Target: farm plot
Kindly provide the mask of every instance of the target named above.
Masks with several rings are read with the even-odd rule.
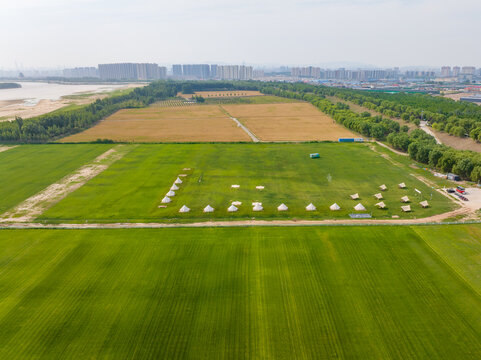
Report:
[[[0,153],[0,215],[17,204],[44,189],[56,181],[58,181],[73,171],[110,149],[112,145],[72,145],[21,145]]]
[[[80,133],[64,138],[61,142],[86,142],[98,139],[109,139],[117,141],[134,142],[202,142],[234,141],[250,141],[249,136],[241,129],[217,106],[211,105],[168,107],[160,107],[155,105],[147,108],[121,110],[94,126]]]
[[[360,213],[367,213],[378,219],[425,217],[450,211],[456,206],[451,201],[409,174],[409,167],[396,167],[364,144],[321,143],[317,144],[182,144],[140,145],[95,178],[48,210],[39,218],[43,221],[58,222],[143,222],[173,222],[242,219],[348,219],[350,213],[357,213],[353,207],[360,202],[367,209]],[[180,174],[182,182],[169,203],[160,203]],[[374,205],[380,201],[374,197],[382,184],[386,184],[388,189],[382,193],[387,209],[381,210]],[[409,197],[412,213],[401,212],[401,199],[404,195]],[[234,202],[240,202],[237,212],[228,212],[228,207]],[[262,202],[262,211],[254,212],[252,202]],[[288,206],[288,211],[279,212],[277,208],[282,202]],[[315,152],[321,153],[321,159],[310,159],[309,154]],[[424,209],[418,204],[422,200],[428,200],[430,206]],[[202,212],[208,204],[215,209],[211,214]],[[336,202],[342,209],[332,212],[329,207]],[[192,210],[186,213],[178,213],[183,204]],[[306,211],[306,206],[311,203],[316,207],[316,211]],[[349,195],[359,193],[360,199],[352,200]],[[397,185],[402,182],[408,186],[401,190]],[[415,188],[421,191],[422,195],[417,195]]]
[[[355,137],[356,135],[334,121],[329,116],[324,114],[317,109],[310,103],[287,103],[283,104],[229,105],[224,105],[223,108],[232,116],[236,118],[246,126],[260,139],[266,141],[300,141],[323,140],[337,141],[339,137]]]
[[[0,230],[0,357],[4,359],[101,358],[214,359],[311,359],[315,358],[426,359],[479,359],[481,355],[481,298],[475,287],[465,280],[409,227],[336,227],[306,228],[277,228],[96,230]],[[459,226],[444,246],[444,256],[449,258],[451,250],[459,244],[458,238],[472,240],[472,234],[480,231],[480,226]],[[445,226],[423,228],[427,238],[432,230],[442,233]]]

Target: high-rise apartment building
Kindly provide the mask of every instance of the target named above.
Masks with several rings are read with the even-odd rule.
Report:
[[[461,70],[461,74],[466,75],[475,75],[476,69],[475,67],[471,66],[463,66]]]
[[[449,66],[443,66],[441,69],[441,76],[444,77],[450,77],[451,75],[451,67]]]
[[[173,66],[172,64],[172,68],[173,76],[176,77],[182,77],[183,74],[182,69],[182,65],[178,64],[174,64]]]
[[[452,72],[452,76],[455,77],[459,76],[460,74],[460,67],[456,66],[454,68],[453,66]]]
[[[115,64],[99,64],[99,74],[100,78],[108,80],[152,80],[165,78],[166,74],[166,68],[160,67],[156,64],[144,63],[119,63]]]

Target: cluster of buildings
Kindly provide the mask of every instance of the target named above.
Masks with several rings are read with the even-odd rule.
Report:
[[[98,68],[92,67],[80,67],[63,70],[63,76],[69,78],[99,78],[105,80],[152,80],[163,79],[167,77],[167,68],[159,66],[153,63],[116,63],[112,64],[99,64]]]
[[[462,66],[464,67],[455,66],[451,68],[450,66],[443,66],[441,69],[441,78],[455,78],[461,80],[472,80],[472,78],[477,76],[481,76],[481,69],[477,69],[473,66]]]
[[[174,64],[172,67],[172,74],[174,78],[179,79],[201,80],[212,79],[239,80],[248,80],[254,78],[254,72],[252,66],[237,65],[197,64]]]
[[[322,79],[351,80],[363,81],[385,79],[393,79],[399,77],[399,68],[389,69],[378,69],[356,70],[341,68],[333,70],[329,69],[323,69],[316,67],[308,66],[310,67],[295,67],[291,68],[291,77]]]

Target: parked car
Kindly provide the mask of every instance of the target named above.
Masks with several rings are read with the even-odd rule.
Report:
[[[455,190],[451,188],[449,188],[445,190],[449,193],[455,193]]]
[[[457,186],[456,191],[461,194],[465,194],[465,188],[461,186]]]

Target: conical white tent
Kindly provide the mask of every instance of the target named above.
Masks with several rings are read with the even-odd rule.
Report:
[[[175,183],[171,186],[170,190],[174,191],[179,190],[179,188]]]
[[[378,187],[383,191],[387,190],[387,186],[384,184],[383,184],[380,186]]]
[[[316,208],[311,202],[306,208],[307,211],[315,211],[316,209]]]
[[[401,206],[402,211],[405,212],[410,212],[411,210],[411,209],[410,205],[405,205],[407,206]]]
[[[401,201],[405,203],[409,202],[410,200],[408,196],[405,196],[401,198]]]
[[[339,210],[342,208],[336,203],[335,203],[330,206],[330,210],[335,211]]]
[[[190,209],[185,205],[183,205],[179,211],[181,213],[186,213],[190,211]]]
[[[174,191],[170,190],[166,195],[166,196],[171,197],[176,195]]]
[[[253,211],[262,211],[263,209],[262,205],[258,204],[257,204],[253,207]]]
[[[360,203],[359,203],[353,208],[357,211],[364,211],[367,209]]]
[[[236,206],[240,206],[242,203],[243,202],[237,201],[233,201],[232,204]]]
[[[170,198],[166,196],[166,197],[163,198],[161,202],[162,203],[170,203],[171,201],[171,199]]]
[[[429,206],[428,200],[427,202],[426,200],[421,202],[420,201],[420,205],[424,208],[430,207]]]
[[[359,195],[357,192],[356,194],[350,195],[351,199],[355,200],[358,199],[359,199]]]
[[[376,193],[378,194],[374,194],[374,198],[375,197],[379,200],[383,199],[383,197],[381,193]]]
[[[386,208],[386,204],[385,203],[381,201],[381,202],[375,204],[375,206],[376,206],[382,209]]]
[[[228,209],[228,212],[234,212],[238,211],[238,209],[235,205],[231,205]]]
[[[261,205],[262,207],[262,202],[254,202],[253,201],[252,206]]]
[[[175,180],[174,184],[182,184],[183,182],[179,177]]]
[[[262,190],[266,187],[262,186],[256,186],[256,189],[261,190]]]
[[[288,207],[283,203],[277,207],[278,211],[287,211],[288,209]]]
[[[403,189],[406,188],[406,184],[403,182],[399,184],[398,183],[399,188]]]
[[[209,205],[207,205],[203,210],[204,213],[209,213],[214,212],[214,208]]]

